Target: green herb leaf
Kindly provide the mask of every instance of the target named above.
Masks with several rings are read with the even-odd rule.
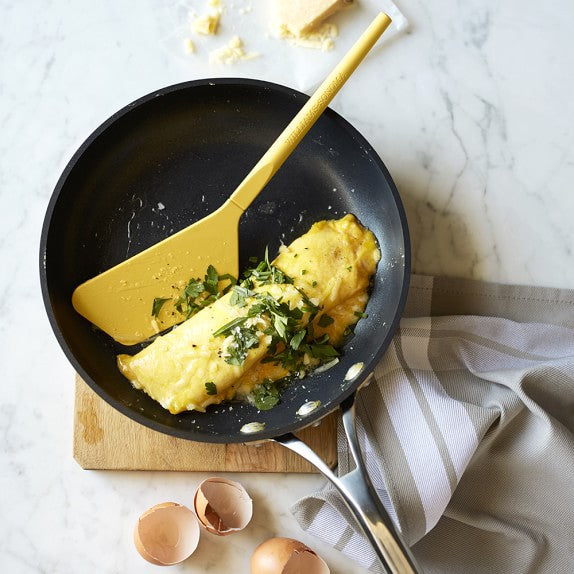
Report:
[[[317,323],[318,325],[319,326],[324,328],[330,325],[334,322],[334,319],[326,314],[322,314],[324,315],[321,315]]]
[[[248,349],[259,346],[259,338],[254,328],[237,328],[233,330],[233,342],[227,347],[227,355],[224,359],[227,363],[238,366],[242,365],[247,355]]]
[[[214,337],[225,335],[226,336],[230,334],[234,328],[242,325],[247,319],[247,317],[238,317],[224,325],[213,333]]]
[[[301,308],[302,311],[311,313],[313,314],[318,312],[320,307],[311,302],[309,298],[302,290],[297,288],[297,289],[301,296],[304,304]]]
[[[232,275],[228,273],[221,275],[218,276],[219,281],[222,281],[229,280],[231,285],[236,285],[237,283],[237,279]]]
[[[274,382],[268,379],[267,379],[255,387],[250,394],[254,404],[259,410],[269,410],[279,403],[281,392],[286,385],[286,379],[281,379]]]
[[[311,340],[313,340],[315,337],[314,331],[314,327],[312,322],[309,322],[307,326],[308,335]]]
[[[184,290],[184,295],[190,299],[194,299],[204,292],[205,288],[202,282],[198,279],[193,279],[189,281]]]
[[[273,320],[273,324],[277,332],[282,339],[286,339],[286,335],[287,319],[279,315],[275,314]]]
[[[296,307],[288,310],[289,317],[296,321],[300,321],[302,318],[304,313],[303,312],[300,308]]]
[[[205,276],[204,284],[205,288],[210,294],[214,295],[218,295],[218,288],[219,276],[216,269],[213,265],[209,265],[207,272]]]
[[[257,409],[262,410],[269,410],[275,406],[279,403],[279,396],[259,394],[256,398],[254,395],[254,403]]]
[[[315,358],[324,359],[333,358],[339,356],[339,352],[331,345],[325,344],[314,344],[309,346],[311,353]]]
[[[308,332],[304,329],[295,333],[295,335],[291,338],[290,343],[291,348],[295,350],[297,350],[304,339],[307,333]]]
[[[170,300],[169,298],[154,298],[153,304],[152,307],[152,315],[156,318],[157,318],[161,309],[166,302]]]
[[[216,395],[217,393],[217,388],[214,382],[206,382],[205,384],[206,394],[209,395]]]
[[[355,316],[360,318],[364,318],[368,317],[368,314],[363,312],[357,311],[355,311],[354,314]]]
[[[292,284],[293,280],[277,268],[272,265],[269,260],[269,254],[268,247],[266,247],[264,260],[259,262],[255,267],[248,269],[244,272],[244,279],[241,284],[246,287],[251,288],[253,287],[253,279],[263,285],[274,283],[283,284],[287,283]],[[257,263],[257,258],[249,258],[250,263],[254,264]]]
[[[230,300],[230,304],[235,306],[244,307],[246,304],[245,298],[251,297],[255,295],[255,293],[243,286],[235,285],[232,289],[232,294]]]
[[[208,269],[204,282],[197,278],[189,281],[183,290],[180,297],[175,303],[175,309],[188,318],[200,310],[214,302],[218,298],[229,289],[236,280],[233,276],[229,274],[218,276],[214,267],[210,265]],[[223,290],[219,291],[218,281],[225,279],[229,280],[230,284],[226,286]]]

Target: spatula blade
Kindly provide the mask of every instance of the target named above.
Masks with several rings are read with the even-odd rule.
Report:
[[[189,280],[193,278],[203,278],[209,265],[213,265],[220,274],[229,273],[236,277],[238,272],[238,225],[242,210],[233,203],[226,203],[218,210],[194,224],[78,286],[72,296],[72,303],[77,312],[122,344],[131,345],[141,342],[182,321],[186,318],[174,308],[174,303]],[[154,299],[167,299],[157,316],[153,315]]]

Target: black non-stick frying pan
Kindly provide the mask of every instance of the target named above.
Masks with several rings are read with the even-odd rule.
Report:
[[[71,296],[75,286],[207,215],[221,205],[301,107],[308,97],[287,87],[247,79],[214,79],[183,83],[156,91],[123,108],[99,127],[78,150],[64,170],[49,204],[41,237],[40,272],[45,304],[54,332],[67,357],[85,381],[112,406],[139,423],[170,435],[197,441],[229,443],[280,437],[285,445],[298,450],[289,433],[318,420],[343,403],[351,414],[353,394],[367,379],[390,342],[402,311],[409,280],[409,244],[406,220],[398,194],[386,167],[367,141],[343,118],[328,108],[244,215],[239,226],[240,268],[248,266],[249,256],[262,256],[267,245],[271,254],[308,230],[313,222],[352,213],[377,236],[382,256],[375,277],[365,319],[360,321],[337,366],[288,386],[275,409],[260,412],[252,405],[237,403],[209,408],[207,412],[173,415],[128,382],[116,368],[116,355],[121,352],[135,353],[140,347],[123,347],[92,326],[72,309]],[[304,418],[295,414],[303,402],[320,400],[320,407]],[[239,431],[244,423],[265,422],[264,430],[250,437]],[[349,382],[343,381],[348,368],[359,361],[366,365],[360,376]]]

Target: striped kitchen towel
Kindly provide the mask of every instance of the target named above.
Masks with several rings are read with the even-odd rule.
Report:
[[[369,474],[384,504],[403,535],[425,573],[554,574],[574,572],[574,290],[488,284],[467,280],[413,276],[405,313],[393,342],[375,372],[374,381],[359,393],[357,400],[358,427]],[[291,509],[303,528],[331,544],[375,573],[384,572],[368,543],[356,529],[354,522],[335,490],[328,485],[318,492],[297,502]],[[343,431],[339,429],[339,474],[344,474],[353,468]]]

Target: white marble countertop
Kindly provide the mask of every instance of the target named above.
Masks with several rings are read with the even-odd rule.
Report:
[[[283,64],[298,49],[249,31],[246,48],[262,50],[260,58],[226,67],[207,64],[208,43],[198,44],[197,55],[185,55],[181,42],[187,9],[183,2],[154,0],[99,2],[30,0],[0,3],[0,195],[3,207],[0,213],[1,296],[0,301],[1,444],[0,473],[0,571],[13,573],[122,572],[154,572],[158,568],[143,561],[133,547],[131,535],[136,518],[146,508],[165,499],[190,504],[193,491],[204,475],[179,473],[83,471],[72,458],[73,372],[55,340],[45,315],[38,280],[38,244],[45,209],[57,179],[76,148],[108,116],[131,101],[159,87],[203,76],[248,76],[276,81],[309,91],[347,40],[353,27],[342,27],[334,54],[305,51],[304,66]],[[412,235],[414,271],[498,281],[574,288],[574,193],[574,4],[568,0],[545,2],[499,1],[402,0],[399,5],[411,24],[408,32],[399,33],[367,59],[331,105],[365,135],[387,164],[405,203]],[[239,477],[256,501],[253,523],[245,532],[221,540],[205,534],[197,553],[173,572],[248,572],[249,557],[256,544],[273,535],[293,536],[307,542],[325,558],[334,573],[359,573],[365,571],[330,548],[302,532],[289,513],[289,505],[324,482],[318,476],[250,474]],[[263,3],[234,1],[227,8],[246,14],[259,9]],[[202,11],[208,0],[187,2]],[[233,31],[229,21],[221,34]]]

